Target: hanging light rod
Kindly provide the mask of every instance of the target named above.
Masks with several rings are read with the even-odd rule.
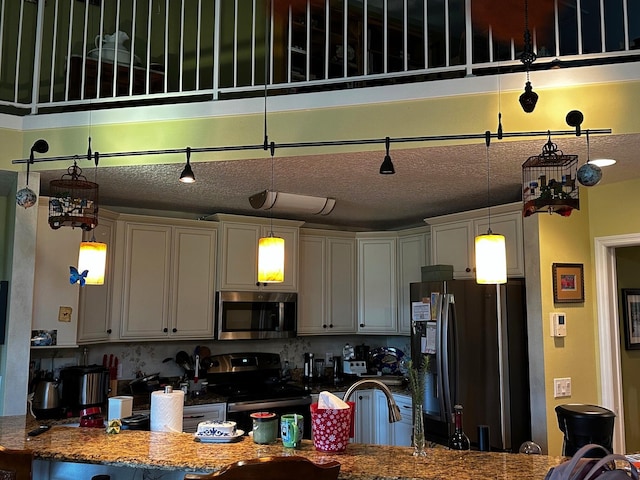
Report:
[[[289,148],[312,147],[381,144],[385,145],[387,141],[394,143],[425,142],[434,141],[468,140],[479,139],[485,140],[486,133],[474,134],[438,135],[429,136],[365,139],[322,141],[280,143],[271,143],[271,148]],[[186,154],[186,148],[134,151],[122,152],[100,153],[100,159],[108,158],[173,154]],[[538,137],[580,135],[575,129],[573,130],[552,130],[524,132],[501,133],[501,138],[518,137]],[[220,152],[254,150],[264,150],[264,143],[259,144],[232,146],[208,147],[190,147],[191,153]],[[52,157],[40,157],[32,160],[28,159],[22,159],[12,160],[12,164],[35,163],[57,161],[65,161],[77,159],[79,155],[68,155]],[[612,134],[612,129],[593,129],[587,131],[591,134]],[[498,133],[490,133],[491,138],[500,138]]]

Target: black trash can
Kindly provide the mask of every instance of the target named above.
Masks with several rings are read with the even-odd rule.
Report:
[[[578,449],[583,446],[591,443],[601,445],[611,453],[613,450],[612,446],[615,415],[612,411],[600,406],[584,404],[565,404],[559,405],[555,408],[557,415],[559,427],[564,434],[563,455],[568,456],[573,456]]]

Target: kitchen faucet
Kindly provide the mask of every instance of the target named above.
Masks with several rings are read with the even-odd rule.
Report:
[[[354,392],[364,386],[371,386],[379,388],[386,395],[389,414],[389,423],[393,423],[401,420],[401,412],[395,401],[391,392],[387,386],[380,381],[371,379],[364,379],[356,382],[349,387],[345,393],[343,399],[346,402]]]

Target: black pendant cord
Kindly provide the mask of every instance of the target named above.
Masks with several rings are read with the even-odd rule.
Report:
[[[491,225],[491,209],[490,186],[490,161],[489,150],[491,138],[491,132],[486,130],[485,135],[486,152],[487,168],[487,197],[488,219],[488,230],[487,234],[490,235],[492,234]]]
[[[270,2],[266,1],[265,4],[265,42],[264,49],[265,53],[264,70],[264,139],[263,148],[266,152],[269,149],[267,123],[267,108],[268,86],[268,78],[269,70],[268,66],[271,48],[270,47]]]

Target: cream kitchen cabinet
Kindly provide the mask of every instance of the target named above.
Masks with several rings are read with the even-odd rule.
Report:
[[[381,426],[371,419],[376,418],[375,412],[376,408],[375,397],[376,390],[372,389],[363,389],[354,392],[350,399],[355,402],[355,424],[353,441],[356,443],[372,444],[377,443],[376,430]]]
[[[343,334],[356,332],[356,269],[355,252],[356,248],[354,235],[346,233],[342,236],[335,234],[323,234],[320,230],[309,234],[301,233],[299,249],[300,257],[298,307],[298,334],[304,335],[323,334]]]
[[[421,282],[421,266],[429,265],[430,251],[431,247],[430,240],[430,232],[428,227],[421,227],[414,229],[406,230],[398,233],[398,323],[398,333],[409,335],[411,328],[410,287],[410,282]]]
[[[199,222],[185,221],[179,222],[172,218],[171,223],[150,223],[126,220],[119,222],[118,229],[123,228],[124,240],[121,311],[121,339],[195,339],[212,338],[214,333],[214,308],[217,234],[215,224],[204,226]]]
[[[107,255],[104,285],[87,285],[80,290],[79,305],[78,344],[106,342],[119,339],[119,321],[112,318],[112,294],[116,273],[114,269],[116,226],[117,215],[110,212],[101,211],[97,226],[90,232],[84,232],[84,240],[89,241],[94,238],[98,242],[107,244]]]
[[[242,217],[233,215],[216,215],[212,217],[219,221],[220,229],[219,261],[220,266],[219,279],[219,289],[227,291],[253,291],[264,290],[298,292],[298,248],[299,226],[302,222],[279,220],[273,220],[273,227],[269,218]],[[285,238],[285,263],[284,282],[275,284],[261,284],[257,282],[258,241],[261,237],[268,236],[272,230],[275,236]]]
[[[453,272],[454,278],[475,278],[474,266],[475,262],[474,250],[475,246],[475,236],[487,233],[489,225],[488,209],[484,208],[477,210],[444,216],[425,220],[431,227],[431,263],[453,265]],[[495,233],[499,233],[505,236],[507,256],[507,275],[514,277],[524,277],[524,258],[521,204],[516,203],[492,207],[490,220],[491,230]]]
[[[412,400],[410,395],[393,394],[393,397],[400,410],[402,417],[400,421],[390,424],[389,445],[398,446],[411,446],[412,444],[413,427]]]
[[[358,333],[375,334],[384,334],[397,333],[397,235],[391,235],[387,232],[357,234],[358,256]]]

